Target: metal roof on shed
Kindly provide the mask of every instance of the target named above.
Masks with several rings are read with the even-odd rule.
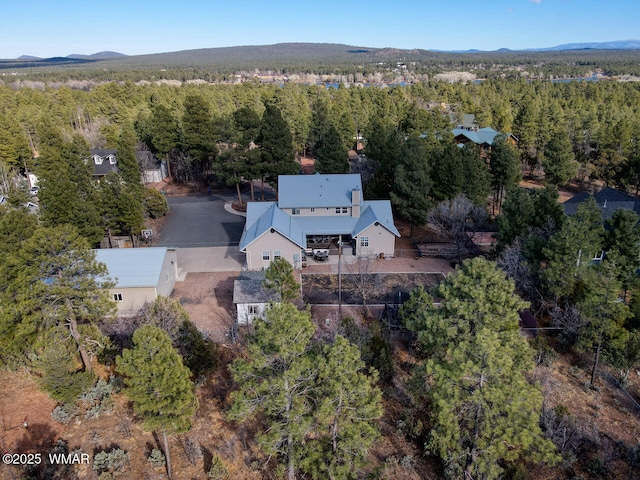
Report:
[[[165,257],[167,252],[167,248],[161,247],[152,247],[150,248],[128,248],[102,249],[94,250],[96,254],[96,260],[106,265],[109,275],[116,283],[116,288],[143,287],[154,287],[158,285]]]

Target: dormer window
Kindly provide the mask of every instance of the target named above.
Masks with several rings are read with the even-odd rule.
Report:
[[[116,163],[116,157],[113,155],[109,155],[109,161],[110,165],[115,165]]]
[[[103,158],[101,156],[97,155],[96,155],[92,158],[94,158],[94,163],[97,165],[101,165],[103,162]]]

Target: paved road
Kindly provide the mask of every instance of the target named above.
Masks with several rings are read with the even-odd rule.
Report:
[[[221,195],[196,195],[192,196],[167,196],[170,210],[165,224],[155,245],[160,246],[181,248],[238,246],[244,225],[244,217],[229,213],[224,207],[226,203],[233,200],[233,196]]]

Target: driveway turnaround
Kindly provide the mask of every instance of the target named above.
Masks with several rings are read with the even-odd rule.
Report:
[[[225,204],[233,198],[217,195],[195,195],[191,196],[167,196],[170,210],[161,232],[156,232],[156,246],[182,248],[238,246],[245,221],[244,217],[230,213],[225,208]]]

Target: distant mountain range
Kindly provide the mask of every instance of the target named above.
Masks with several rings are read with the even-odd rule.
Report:
[[[117,58],[126,57],[127,55],[121,53],[109,51],[104,51],[89,55],[76,54],[72,54],[65,57],[53,57],[56,58],[64,58],[78,60],[104,60]],[[29,61],[44,60],[40,57],[31,56],[27,55],[22,55],[17,60]]]
[[[263,54],[280,55],[285,54],[292,49],[300,52],[303,48],[307,53],[326,54],[331,50],[335,51],[347,49],[348,53],[354,54],[363,53],[389,53],[416,52],[416,50],[407,50],[392,48],[371,48],[332,44],[317,43],[313,44],[307,43],[285,43],[281,44],[257,46],[243,46],[197,49],[174,52],[159,53],[148,55],[138,55],[142,57],[176,54],[185,54],[199,56],[203,54],[229,54],[233,56],[247,54],[251,56],[259,52]],[[495,51],[500,52],[511,52],[524,51],[528,52],[543,51],[582,50],[590,49],[599,50],[640,50],[640,40],[618,40],[620,41],[572,43],[543,48],[530,48],[517,50],[502,48]],[[35,62],[44,60],[61,62],[65,59],[84,62],[89,61],[109,60],[127,57],[127,55],[111,51],[104,51],[88,55],[74,54],[63,57],[56,57],[45,59],[28,55],[24,55],[18,58],[19,61]],[[448,53],[479,53],[488,51],[475,49],[463,50],[443,50],[419,49],[423,51],[428,51]]]

